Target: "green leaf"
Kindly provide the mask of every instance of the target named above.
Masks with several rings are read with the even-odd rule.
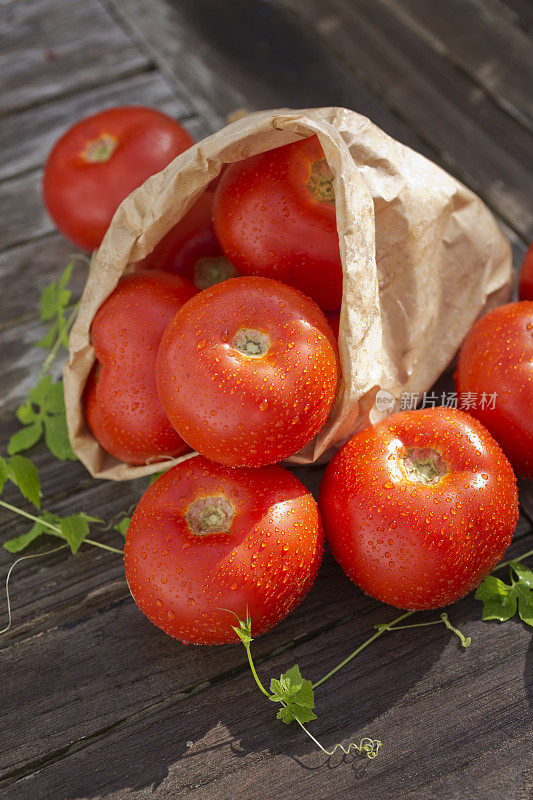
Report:
[[[47,349],[51,349],[55,342],[59,332],[59,327],[57,323],[53,323],[46,334],[38,341],[36,342],[36,346],[41,347]]]
[[[7,541],[2,546],[11,553],[16,553],[20,552],[30,545],[33,541],[43,534],[60,536],[60,533],[55,534],[51,529],[37,521],[28,532]],[[46,511],[42,515],[43,519],[52,524],[60,526],[60,518]]]
[[[239,620],[239,627],[231,626],[234,631],[240,639],[244,646],[248,648],[253,640],[251,633],[251,617],[247,608],[246,616],[246,620]]]
[[[9,455],[13,455],[30,448],[38,442],[42,435],[43,428],[42,423],[38,418],[37,420],[13,434],[8,442],[7,451]]]
[[[37,469],[32,462],[28,459],[19,455],[14,455],[9,458],[7,463],[9,479],[17,486],[23,495],[38,508],[40,507],[40,498],[41,494],[39,477]]]
[[[60,527],[63,537],[69,545],[73,554],[76,554],[79,548],[89,533],[89,527],[88,520],[92,519],[83,514],[77,514],[62,519],[60,523]]]
[[[115,525],[113,526],[113,530],[115,530],[121,534],[125,537],[127,533],[131,521],[131,517],[125,516]]]
[[[73,451],[68,437],[68,433],[66,425],[66,419],[64,415],[58,415],[54,416],[46,416],[44,420],[45,438],[46,445],[52,454],[61,461],[70,460],[77,461],[77,457]]]
[[[313,712],[314,706],[314,694],[311,682],[302,677],[298,665],[295,665],[280,676],[279,680],[271,678],[270,687],[271,695],[269,699],[273,702],[282,703],[282,708],[278,711],[277,718],[288,724],[296,719],[303,724],[317,718]]]
[[[54,383],[50,375],[46,375],[39,380],[37,385],[30,390],[28,399],[17,411],[18,419],[26,426],[12,436],[8,445],[8,453],[15,453],[25,450],[37,443],[43,434],[48,448],[55,457],[61,460],[78,460],[71,447],[67,432],[63,388],[62,380]]]
[[[2,492],[5,484],[9,477],[9,471],[7,463],[4,458],[0,457],[0,495]]]
[[[518,578],[521,583],[526,585],[528,588],[533,589],[533,571],[528,567],[522,563],[513,561],[509,565]]]
[[[476,599],[481,600],[484,605],[482,615],[483,620],[495,619],[501,622],[508,620],[516,614],[517,608],[520,618],[527,624],[533,626],[533,573],[530,569],[519,562],[509,562],[511,583],[507,584],[491,575],[487,576],[478,588],[475,594]],[[516,581],[512,575],[516,575]]]

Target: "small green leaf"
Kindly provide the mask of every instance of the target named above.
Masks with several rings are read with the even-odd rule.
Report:
[[[127,533],[131,521],[131,517],[125,516],[115,525],[114,524],[113,529],[120,533],[125,537]]]
[[[50,327],[48,331],[40,340],[36,342],[36,346],[41,347],[47,349],[51,349],[54,344],[59,332],[59,327],[57,323],[53,323]]]
[[[38,418],[36,421],[21,429],[12,435],[8,442],[7,451],[9,455],[13,455],[30,448],[38,442],[42,435],[43,428],[42,423]]]
[[[40,298],[40,319],[44,322],[51,320],[56,315],[58,306],[57,299],[57,285],[56,281],[53,281],[43,288]]]
[[[296,719],[303,724],[317,718],[313,712],[314,706],[314,694],[311,682],[302,677],[297,664],[281,675],[279,680],[271,678],[270,687],[271,695],[269,699],[273,702],[281,703],[283,707],[278,712],[277,717],[287,724]]]
[[[2,492],[5,484],[9,477],[9,469],[7,463],[4,458],[0,456],[0,495]]]
[[[520,583],[516,584],[514,588],[518,599],[518,613],[523,622],[533,627],[533,591],[525,584]]]
[[[31,401],[28,398],[23,405],[19,406],[16,412],[17,419],[24,425],[28,425],[35,421],[39,419],[39,415],[34,411]]]
[[[48,448],[53,455],[60,460],[77,460],[77,457],[73,451],[69,441],[65,415],[58,415],[52,416],[46,416],[44,420],[45,437],[45,441]]]
[[[7,462],[8,470],[8,477],[19,489],[23,495],[38,508],[40,507],[40,498],[41,494],[39,477],[37,469],[32,462],[28,459],[19,455],[12,455]]]
[[[521,583],[526,585],[528,588],[533,589],[533,571],[527,566],[520,562],[511,562],[509,565]]]
[[[17,414],[19,419],[26,427],[12,436],[8,446],[8,452],[13,453],[27,449],[35,444],[43,434],[48,448],[55,457],[61,460],[77,460],[69,441],[66,423],[63,388],[62,380],[54,383],[50,375],[46,375],[39,380],[37,385],[30,390],[28,400],[19,407]]]
[[[79,548],[89,533],[88,516],[81,514],[77,514],[62,519],[60,525],[62,535],[69,545],[73,554],[76,554]]]

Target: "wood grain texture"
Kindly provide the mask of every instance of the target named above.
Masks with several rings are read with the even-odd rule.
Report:
[[[2,15],[1,31],[4,35],[0,63],[4,85],[0,103],[0,112],[8,113],[91,87],[115,81],[121,77],[149,69],[150,61],[117,25],[113,24],[104,7],[96,0],[81,3],[68,0],[19,0],[6,5]]]
[[[384,800],[408,797],[440,798],[437,786],[448,783],[448,800],[513,800],[524,785],[527,754],[531,746],[530,703],[526,686],[532,658],[530,633],[520,622],[502,625],[480,622],[477,602],[468,599],[453,607],[452,620],[474,639],[466,651],[440,626],[388,634],[368,649],[341,674],[317,690],[318,720],[309,726],[326,746],[370,736],[384,741],[380,757],[371,763],[357,757],[326,759],[296,726],[286,726],[274,719],[274,708],[260,695],[247,671],[190,696],[177,697],[165,708],[146,709],[137,719],[77,745],[57,762],[39,767],[31,776],[9,787],[4,796],[14,800],[25,800],[35,796],[71,798],[190,798],[194,800],[226,800],[237,795],[252,800],[272,800],[279,797],[321,797]],[[259,672],[266,681],[297,661],[303,674],[315,679],[371,633],[374,625],[394,616],[392,610],[381,608],[367,611],[278,656],[259,661]]]
[[[158,72],[149,72],[137,75],[63,98],[53,100],[37,107],[32,107],[5,117],[0,123],[0,148],[3,157],[0,166],[0,180],[41,167],[44,163],[53,145],[69,126],[83,118],[106,108],[118,105],[145,105],[156,108],[177,119],[182,119],[192,115],[191,104],[184,98],[180,98]]]
[[[509,225],[526,239],[533,237],[533,210],[530,193],[533,171],[531,165],[533,136],[493,102],[479,86],[441,57],[414,31],[390,0],[281,0],[306,23],[312,25],[337,55],[401,117],[408,120],[423,141],[438,153],[438,159],[451,172],[484,198]]]
[[[529,32],[533,31],[533,6],[530,0],[498,0],[501,4],[508,12],[514,22],[525,30]]]
[[[152,59],[175,83],[180,91],[189,95],[200,115],[214,130],[226,124],[226,116],[238,108],[253,110],[286,106],[296,108],[325,105],[346,106],[366,115],[397,139],[431,156],[431,152],[402,119],[385,107],[341,61],[335,59],[313,30],[301,25],[277,3],[265,3],[260,0],[237,0],[222,4],[215,0],[154,0],[148,5],[142,0],[103,0],[116,16],[149,51]]]
[[[448,58],[452,63],[471,77],[508,113],[531,131],[533,127],[533,42],[530,36],[510,20],[508,14],[500,4],[485,0],[448,0],[444,2],[429,3],[424,0],[388,0],[402,15],[403,20],[413,28],[441,58]]]

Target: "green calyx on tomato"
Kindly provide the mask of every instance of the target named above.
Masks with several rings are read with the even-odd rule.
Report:
[[[309,177],[307,183],[307,187],[314,200],[321,203],[325,203],[333,205],[335,202],[335,198],[333,184],[333,174],[326,160],[322,159],[311,164]]]
[[[235,509],[229,500],[223,496],[210,496],[197,499],[189,506],[186,516],[188,526],[192,533],[198,536],[203,536],[208,534],[225,533],[229,534],[235,513]]]
[[[437,484],[449,471],[440,453],[432,448],[413,448],[408,450],[403,460],[403,466],[408,479],[413,482],[420,483],[430,486]]]
[[[199,259],[196,263],[194,269],[194,284],[201,290],[209,288],[230,278],[237,277],[238,273],[234,266],[223,256],[206,256]]]
[[[118,138],[109,134],[102,134],[100,137],[88,142],[82,155],[84,160],[89,163],[104,163],[108,161],[118,145]]]
[[[245,356],[253,358],[261,358],[267,353],[270,347],[270,338],[264,333],[254,329],[245,329],[243,328],[238,330],[233,340],[233,347]]]

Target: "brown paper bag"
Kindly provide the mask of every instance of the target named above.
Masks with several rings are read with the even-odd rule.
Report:
[[[337,224],[344,277],[339,339],[342,379],[337,397],[326,425],[314,440],[288,461],[307,464],[333,452],[351,434],[395,409],[375,407],[375,394],[381,386],[398,399],[402,392],[426,392],[449,365],[469,328],[482,311],[509,298],[511,279],[511,250],[492,215],[477,196],[433,163],[388,136],[366,118],[340,107],[292,111],[285,109],[253,113],[233,123],[189,149],[127,197],[119,207],[92,264],[78,315],[70,335],[69,360],[63,371],[68,430],[73,450],[94,477],[122,480],[161,471],[189,456],[134,468],[115,459],[102,449],[85,424],[81,400],[86,380],[94,361],[89,328],[97,309],[113,290],[124,271],[151,251],[161,238],[178,222],[224,165],[317,133],[334,178]]]

